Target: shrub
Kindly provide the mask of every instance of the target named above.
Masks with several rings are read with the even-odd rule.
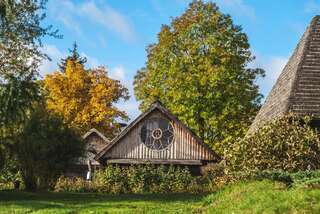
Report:
[[[291,174],[287,172],[279,170],[275,171],[259,171],[253,174],[252,178],[259,180],[268,179],[268,180],[277,181],[284,183],[288,186],[291,186],[293,182],[294,182]]]
[[[192,177],[188,168],[184,168],[171,166],[167,167],[163,166],[157,166],[146,164],[148,165],[135,165],[124,167],[114,166],[110,165],[106,167],[106,169],[95,172],[92,182],[88,182],[79,178],[65,178],[63,177],[59,178],[55,186],[55,191],[62,192],[60,191],[80,192],[84,191],[101,192],[113,194],[130,193],[163,193],[204,192],[207,190],[206,186],[208,182],[201,179],[201,177]]]
[[[93,182],[99,187],[98,191],[111,193],[127,193],[127,182],[128,182],[125,175],[125,171],[123,170],[118,166],[113,166],[109,165],[105,170],[96,172],[95,177],[94,175]]]
[[[315,187],[315,186],[319,187],[320,183],[320,170],[315,170],[317,171],[303,171],[291,174],[291,176],[295,186],[303,186],[308,187],[310,186]]]
[[[79,135],[65,125],[60,117],[51,115],[44,108],[39,107],[31,114],[29,119],[26,122],[21,132],[14,137],[14,143],[12,147],[13,153],[14,153],[26,187],[26,190],[34,190],[40,187],[44,189],[51,188],[62,173],[67,168],[83,154],[84,150],[84,144]]]
[[[293,173],[291,173],[281,170],[266,170],[262,171],[252,171],[248,172],[248,171],[244,173],[234,172],[228,175],[228,177],[233,177],[234,181],[253,180],[269,180],[283,183],[288,187],[296,186],[303,187],[315,186],[320,187],[320,170],[312,171],[301,171]]]
[[[201,174],[205,177],[212,180],[213,179],[215,178],[224,176],[225,172],[224,173],[225,167],[223,164],[224,163],[210,163],[202,167],[201,168]]]
[[[82,192],[95,191],[95,190],[91,184],[82,178],[68,178],[61,176],[57,181],[54,188],[54,191],[59,192]]]
[[[320,141],[318,133],[308,125],[310,120],[308,117],[301,119],[291,114],[275,120],[258,130],[252,136],[247,136],[244,140],[234,143],[226,152],[225,158],[230,169],[234,171],[252,170],[256,171],[271,170],[281,170],[291,172],[319,169],[320,163]]]
[[[0,184],[2,184],[2,186],[12,186],[13,188],[13,182],[18,181],[22,182],[22,177],[21,172],[17,167],[17,161],[13,158],[7,153],[4,158],[4,163],[3,167],[0,171]]]

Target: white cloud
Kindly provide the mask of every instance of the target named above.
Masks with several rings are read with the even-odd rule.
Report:
[[[67,15],[62,15],[64,16],[58,16],[57,19],[62,22],[65,26],[78,34],[82,34],[82,32],[79,25],[76,21],[73,20],[73,18]]]
[[[136,100],[134,96],[133,84],[133,80],[126,79],[124,83],[122,80],[122,82],[126,88],[127,87],[129,92],[130,98],[128,101],[121,101],[115,105],[121,110],[124,111],[129,115],[130,121],[134,120],[137,116],[138,117],[141,112],[140,112],[139,108],[139,104]]]
[[[231,12],[236,15],[240,16],[244,16],[249,17],[249,18],[254,20],[256,19],[256,15],[255,10],[254,8],[246,4],[241,0],[218,0],[214,1],[216,2],[218,6],[224,8],[230,12]]]
[[[110,75],[111,78],[116,79],[122,81],[126,80],[125,79],[125,70],[123,66],[121,65],[119,66],[117,66],[111,70]]]
[[[81,57],[85,57],[87,60],[86,65],[85,63],[86,67],[87,68],[97,68],[97,67],[102,65],[97,58],[90,56],[83,52],[81,52],[80,55]]]
[[[261,91],[266,97],[268,93],[269,93],[272,87],[275,83],[281,72],[286,64],[288,60],[288,57],[278,56],[269,56],[257,55],[256,59],[249,67],[257,68],[255,67],[263,68],[266,72],[266,76],[263,80],[259,80],[258,83],[260,85]]]
[[[135,34],[132,27],[126,18],[116,10],[105,4],[102,8],[103,9],[98,8],[95,3],[91,1],[92,2],[87,2],[83,3],[80,7],[80,13],[82,13],[92,20],[93,21],[102,25],[107,28],[107,29],[115,32],[119,34],[126,40],[131,41],[135,39]]]
[[[130,98],[128,101],[121,101],[115,105],[120,109],[120,110],[125,111],[128,115],[131,121],[137,117],[141,112],[139,110],[139,105],[134,96],[133,83],[133,79],[127,75],[125,75],[129,73],[125,68],[123,65],[118,65],[110,69],[109,76],[114,79],[120,80],[123,85],[127,88],[129,92]]]
[[[41,65],[39,71],[40,69],[40,73],[41,77],[45,77],[43,76],[54,71],[58,68],[57,64],[60,60],[62,58],[66,55],[55,46],[56,45],[45,44],[42,49],[44,53],[45,53],[51,58],[51,62],[50,60],[44,60]]]
[[[82,33],[81,28],[82,22],[78,21],[81,17],[91,21],[95,24],[101,25],[106,29],[119,35],[123,39],[127,41],[134,41],[136,38],[136,34],[131,23],[129,21],[125,16],[116,10],[105,3],[98,6],[94,1],[86,1],[82,3],[78,4],[68,0],[52,0],[48,8],[52,16],[57,20],[63,23],[66,27],[75,32],[79,34]]]

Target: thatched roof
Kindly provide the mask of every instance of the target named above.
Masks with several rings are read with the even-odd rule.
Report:
[[[312,115],[316,118],[320,118],[320,16],[315,16],[303,35],[300,41],[276,82],[250,128],[248,133],[252,133],[267,122],[277,117],[279,117],[290,112],[300,115]]]

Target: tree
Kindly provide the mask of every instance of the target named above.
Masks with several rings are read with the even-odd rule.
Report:
[[[0,2],[0,91],[0,103],[1,107],[0,114],[0,129],[7,128],[3,126],[14,123],[18,124],[25,119],[29,107],[33,105],[30,104],[39,98],[39,94],[38,87],[35,80],[38,75],[38,71],[39,63],[44,59],[48,57],[40,51],[41,44],[41,38],[47,35],[57,37],[57,31],[52,31],[52,26],[42,27],[41,24],[46,15],[42,12],[45,8],[46,0],[17,1],[15,0],[4,0]]]
[[[127,100],[129,98],[127,89],[119,83],[120,81],[109,78],[106,70],[103,66],[96,69],[88,70],[85,69],[83,64],[68,59],[65,72],[58,72],[45,76],[43,83],[48,109],[62,116],[67,124],[76,129],[81,133],[85,133],[90,129],[94,127],[100,130],[108,136],[114,136],[114,132],[119,126],[118,120],[120,119],[126,120],[128,118],[125,112],[119,110],[114,104],[118,102],[121,99]]]
[[[150,45],[147,49],[147,59],[146,66],[138,71],[134,83],[134,90],[136,98],[141,102],[140,108],[143,112],[154,100],[158,99],[201,137],[207,143],[221,152],[223,142],[238,137],[242,137],[260,106],[261,95],[255,82],[258,77],[264,75],[264,71],[260,69],[248,69],[247,65],[255,58],[251,55],[247,36],[242,31],[241,27],[234,25],[230,16],[222,14],[214,3],[198,1],[193,1],[182,15],[172,20],[171,25],[163,25],[159,34],[157,43]]]
[[[10,78],[13,76],[22,79],[30,79],[32,80],[37,77],[39,65],[44,58],[48,57],[39,50],[42,45],[41,38],[48,35],[49,36],[60,37],[57,33],[57,31],[52,31],[52,26],[44,27],[41,24],[45,17],[45,13],[42,12],[45,8],[46,0],[31,0],[27,1],[25,0],[21,1],[15,0],[2,0],[0,3],[0,76],[0,82],[4,82],[8,77]]]
[[[26,120],[32,109],[33,103],[39,99],[39,88],[35,81],[38,75],[38,70],[40,62],[47,57],[40,49],[42,45],[41,39],[45,36],[49,36],[60,37],[56,31],[52,31],[52,26],[44,27],[41,24],[45,17],[44,9],[45,9],[46,0],[2,0],[0,3],[0,89],[0,142],[2,146],[7,143],[8,139],[20,131],[24,121]]]
[[[60,117],[51,114],[44,109],[45,108],[38,107],[32,114],[24,126],[22,132],[15,136],[14,139],[15,143],[13,144],[11,149],[13,150],[18,163],[19,168],[22,173],[22,177],[25,184],[26,190],[35,190],[40,187],[45,189],[54,185],[58,177],[73,163],[84,154],[84,143],[81,138],[76,132],[65,125]]]
[[[78,63],[82,65],[84,65],[87,61],[86,57],[81,57],[79,53],[78,52],[78,47],[76,42],[74,42],[73,47],[73,49],[69,49],[70,56],[68,56],[64,59],[61,59],[60,65],[59,63],[58,65],[59,67],[61,72],[64,72],[66,68],[67,62],[69,61]]]

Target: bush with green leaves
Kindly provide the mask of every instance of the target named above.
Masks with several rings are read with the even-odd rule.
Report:
[[[146,165],[133,165],[124,167],[108,165],[104,170],[96,171],[93,180],[89,182],[82,179],[60,177],[55,187],[55,191],[59,191],[82,192],[82,191],[101,192],[112,194],[131,193],[139,194],[146,193],[172,193],[195,192],[203,192],[207,190],[205,187],[206,183],[199,177],[193,177],[190,173],[189,169],[185,167],[186,168],[171,166],[156,166],[148,164]]]
[[[102,188],[100,190],[105,192],[116,193],[134,193],[155,192],[159,192],[163,193],[170,192],[182,192],[187,191],[188,185],[192,182],[193,178],[187,168],[176,167],[172,166],[167,167],[163,166],[145,165],[141,165],[125,167],[113,166],[110,165],[103,171],[97,173],[95,178]]]
[[[229,170],[234,171],[248,171],[252,170],[256,171],[271,170],[281,170],[289,172],[293,172],[319,169],[320,165],[320,142],[319,133],[309,125],[310,121],[310,117],[301,118],[290,114],[274,120],[258,130],[252,135],[248,136],[241,141],[236,142],[226,150],[225,157]]]
[[[11,148],[17,161],[18,167],[21,171],[22,177],[25,184],[26,190],[35,190],[39,188],[47,189],[53,187],[60,175],[84,153],[84,143],[79,135],[65,124],[63,122],[61,118],[50,114],[44,109],[39,107],[30,115],[30,119],[27,120],[21,132],[14,137],[13,143]]]
[[[69,178],[62,176],[60,177],[59,177],[54,187],[54,191],[59,192],[95,192],[96,190],[92,184],[93,183],[91,183],[87,181],[82,178],[77,177],[71,178]]]
[[[14,183],[12,182],[18,181],[22,182],[22,177],[21,172],[18,168],[17,165],[17,161],[13,158],[8,155],[5,155],[4,166],[1,168],[0,173],[0,184],[8,184],[10,185]]]
[[[300,171],[292,173],[281,170],[264,170],[266,171],[261,171],[251,172],[249,177],[248,175],[248,180],[270,180],[284,183],[285,184],[289,187],[295,186],[296,187],[313,187],[315,186],[320,187],[320,170],[306,171]]]

